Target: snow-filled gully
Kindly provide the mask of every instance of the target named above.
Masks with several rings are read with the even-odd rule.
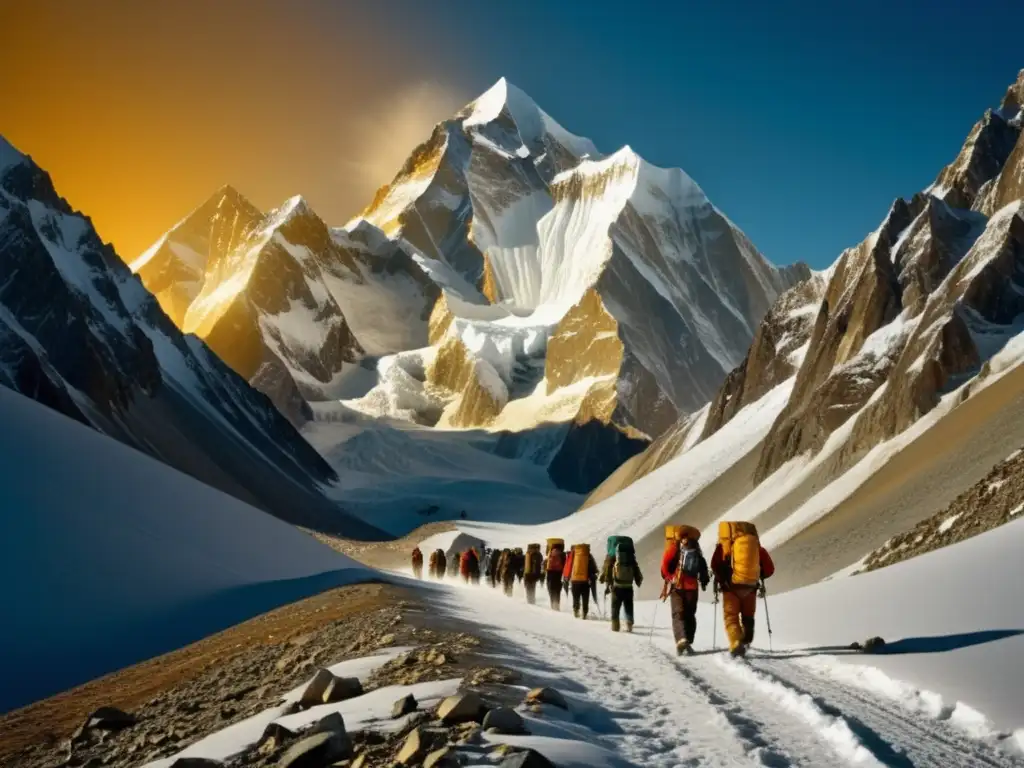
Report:
[[[541,595],[537,606],[502,598],[490,590],[443,586],[452,595],[445,609],[479,624],[510,643],[513,659],[546,659],[545,673],[578,697],[599,704],[611,718],[603,727],[593,725],[602,746],[637,766],[868,766],[1024,766],[1024,757],[1011,742],[973,736],[947,712],[931,713],[912,707],[877,690],[859,687],[837,673],[838,662],[820,663],[821,659],[753,652],[746,662],[733,661],[723,654],[700,651],[691,657],[677,658],[661,621],[652,637],[648,624],[638,624],[634,634],[614,634],[595,612],[587,622],[573,619],[569,613],[552,614]],[[698,640],[710,641],[712,628],[705,623],[698,631]]]

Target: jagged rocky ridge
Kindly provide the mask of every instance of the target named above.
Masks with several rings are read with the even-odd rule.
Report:
[[[777,543],[798,535],[800,529],[780,523],[807,503],[821,514],[844,497],[837,492],[833,502],[810,502],[876,447],[900,435],[938,405],[942,397],[985,371],[985,363],[1024,329],[1024,165],[1020,107],[1024,86],[1024,71],[996,110],[989,110],[974,127],[954,161],[942,171],[932,185],[909,200],[897,199],[879,228],[858,245],[845,251],[828,270],[784,294],[764,319],[743,364],[732,371],[707,409],[685,418],[643,453],[626,464],[588,499],[588,505],[602,501],[719,431],[741,408],[761,401],[765,393],[785,382],[792,390],[766,436],[755,449],[750,469],[737,470],[731,482],[748,485],[750,496],[722,494],[725,506],[698,499],[702,525],[733,511],[757,520],[765,533],[780,525]],[[681,521],[692,506],[688,504],[674,514]],[[820,541],[836,542],[822,532]],[[973,395],[970,386],[960,396]]]
[[[47,173],[0,138],[0,313],[0,383],[159,459],[192,476],[289,521],[355,536],[377,536],[377,531],[345,514],[323,496],[322,487],[336,479],[334,472],[264,396],[254,390],[195,337],[183,335],[113,251],[97,235],[88,218],[74,211],[56,192]]]
[[[266,392],[296,424],[309,417],[301,401],[342,399],[353,410],[445,428],[482,428],[504,435],[501,452],[541,463],[560,487],[584,492],[713,395],[728,371],[741,361],[761,318],[779,294],[810,274],[803,264],[780,270],[768,263],[683,171],[653,168],[628,147],[604,158],[589,140],[568,133],[517,88],[502,80],[453,118],[441,123],[357,218],[330,233],[306,206],[293,202],[266,216],[227,192],[194,212],[131,265],[187,331],[193,329],[254,385]],[[384,339],[371,337],[381,323],[398,330]],[[304,222],[302,230],[289,224],[294,207]],[[401,299],[381,302],[377,297],[389,291]],[[278,287],[278,274],[296,275]]]

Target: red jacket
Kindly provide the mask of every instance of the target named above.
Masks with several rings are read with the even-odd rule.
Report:
[[[680,542],[675,541],[664,553],[661,565],[661,573],[663,580],[670,583],[676,588],[675,580],[676,571],[679,566],[680,556]],[[708,580],[707,566],[702,553],[700,557],[701,563],[700,573],[697,577],[683,573],[678,588],[685,590],[697,590],[701,585],[702,580],[705,584]]]
[[[759,547],[759,553],[760,571],[762,580],[769,578],[775,573],[775,566],[768,552],[763,547]],[[711,568],[716,580],[721,586],[722,580],[719,575],[724,559],[720,542],[716,547],[711,562]]]

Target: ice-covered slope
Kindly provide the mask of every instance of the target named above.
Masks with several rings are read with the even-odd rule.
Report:
[[[373,529],[346,516],[323,495],[323,486],[336,478],[334,473],[265,397],[232,372],[198,339],[182,334],[111,249],[100,240],[87,218],[76,212],[55,191],[48,175],[0,138],[0,274],[0,384],[27,395],[241,499],[294,522],[362,535],[374,534]]]
[[[6,711],[148,657],[166,652],[277,606],[333,586],[374,577],[372,573],[291,526],[9,390],[0,387],[0,482],[4,500],[0,523],[0,578],[5,586],[0,602],[5,628],[0,634],[0,711]]]

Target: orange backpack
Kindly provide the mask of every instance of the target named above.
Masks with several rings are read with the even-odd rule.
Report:
[[[748,522],[720,522],[719,527],[719,542],[721,546],[723,557],[728,563],[731,569],[730,583],[742,586],[756,586],[760,579],[760,547],[758,534],[755,526]]]
[[[589,544],[573,545],[572,565],[571,572],[571,581],[576,582],[586,582],[590,581],[590,548]]]

